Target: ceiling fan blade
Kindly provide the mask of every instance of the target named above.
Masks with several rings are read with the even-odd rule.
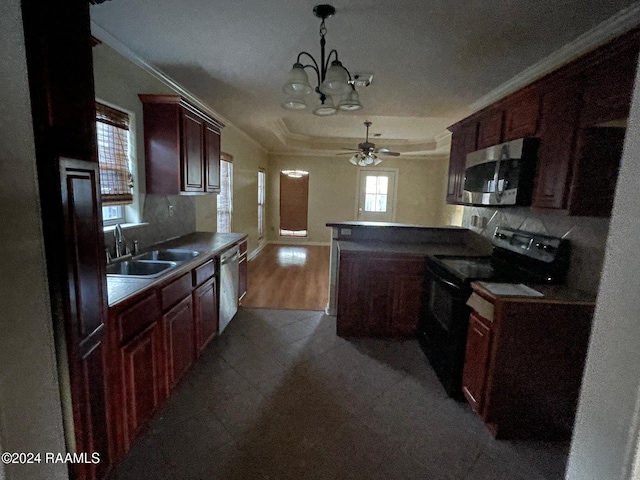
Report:
[[[353,151],[337,153],[336,155],[351,155],[362,152],[359,150],[351,150]]]
[[[389,156],[398,156],[401,154],[398,152],[390,151],[389,149],[385,148],[379,148],[381,149],[376,149],[375,152],[376,153]]]
[[[351,148],[344,147],[340,147],[341,150],[357,151],[359,151],[359,150]]]

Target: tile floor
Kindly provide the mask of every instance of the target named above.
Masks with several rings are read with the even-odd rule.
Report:
[[[242,308],[220,338],[215,340],[173,393],[146,432],[137,442],[118,468],[115,476],[118,480],[171,479],[321,479],[538,480],[563,478],[569,443],[495,441],[467,406],[447,398],[416,341],[348,340],[335,336],[335,319],[320,312]]]

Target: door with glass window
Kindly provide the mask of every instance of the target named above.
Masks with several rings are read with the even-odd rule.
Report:
[[[377,169],[359,169],[359,190],[357,212],[357,221],[368,221],[391,222],[395,221],[395,205],[396,179],[397,175],[395,170],[383,170]]]

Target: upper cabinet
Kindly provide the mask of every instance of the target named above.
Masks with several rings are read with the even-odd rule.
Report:
[[[183,194],[220,193],[220,133],[224,125],[195,107],[178,95],[151,95],[141,94],[139,96],[143,104],[146,184],[146,193],[172,195]]]
[[[472,151],[522,137],[538,137],[540,141],[532,205],[535,209],[551,209],[571,215],[594,216],[610,216],[625,132],[624,125],[629,111],[634,85],[640,42],[640,30],[636,29],[585,55],[475,114],[450,127],[452,138],[447,203],[461,203],[465,157]],[[474,142],[470,139],[475,130]]]

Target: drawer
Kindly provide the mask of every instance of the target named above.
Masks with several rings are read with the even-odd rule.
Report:
[[[162,310],[165,311],[191,293],[192,284],[191,273],[187,273],[161,289],[161,294]]]
[[[161,313],[160,306],[155,291],[136,303],[126,310],[116,316],[116,320],[118,328],[118,344],[124,343],[142,331],[152,323],[159,319]]]
[[[215,275],[215,261],[216,260],[212,259],[197,267],[193,271],[193,286],[195,287],[203,283],[210,278]]]
[[[246,254],[247,250],[247,242],[246,240],[239,244],[239,251],[240,255]]]

